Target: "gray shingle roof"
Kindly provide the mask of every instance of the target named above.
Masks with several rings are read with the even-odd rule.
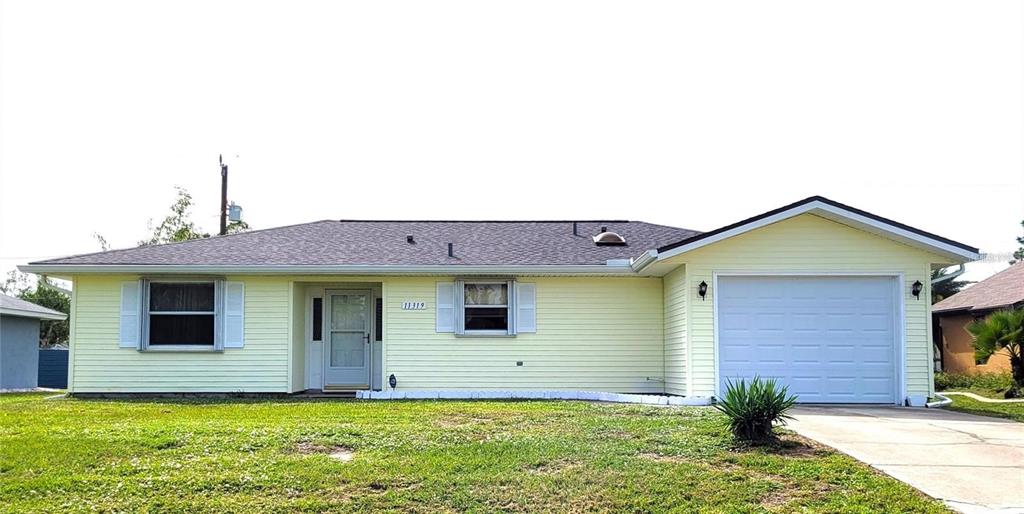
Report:
[[[1003,308],[1024,302],[1024,260],[976,284],[933,305],[932,309],[935,313],[967,310],[974,311],[982,311]]]
[[[0,293],[0,313],[26,317],[33,317],[49,319],[55,317],[65,317],[65,314],[15,297]]]
[[[147,246],[39,261],[30,264],[91,265],[105,264],[124,265],[602,265],[608,260],[635,257],[646,251],[696,235],[696,231],[635,221],[578,221],[578,236],[573,236],[573,221],[382,221],[324,220],[310,223],[170,244]],[[592,239],[603,227],[626,238],[627,246],[597,246]],[[454,242],[454,257],[448,257],[447,245]],[[407,243],[407,235],[414,236],[415,244]]]

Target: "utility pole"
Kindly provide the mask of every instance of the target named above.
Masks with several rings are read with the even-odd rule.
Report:
[[[227,212],[228,206],[227,202],[228,172],[228,166],[223,163],[222,153],[219,157],[221,172],[221,194],[220,217],[220,235],[226,235],[227,231]]]

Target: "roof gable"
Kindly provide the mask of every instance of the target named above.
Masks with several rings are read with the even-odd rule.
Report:
[[[717,229],[692,236],[688,238],[657,248],[657,259],[662,260],[777,222],[807,213],[815,215],[939,254],[958,262],[964,262],[980,258],[978,249],[895,221],[818,196],[814,196]]]

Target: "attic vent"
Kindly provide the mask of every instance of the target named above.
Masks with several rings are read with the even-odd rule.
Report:
[[[614,232],[608,231],[604,231],[592,238],[597,246],[608,246],[625,245],[626,243],[625,239],[620,235]]]

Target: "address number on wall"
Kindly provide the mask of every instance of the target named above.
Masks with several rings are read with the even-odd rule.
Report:
[[[402,310],[426,310],[426,302],[418,301],[404,301],[401,305]]]

